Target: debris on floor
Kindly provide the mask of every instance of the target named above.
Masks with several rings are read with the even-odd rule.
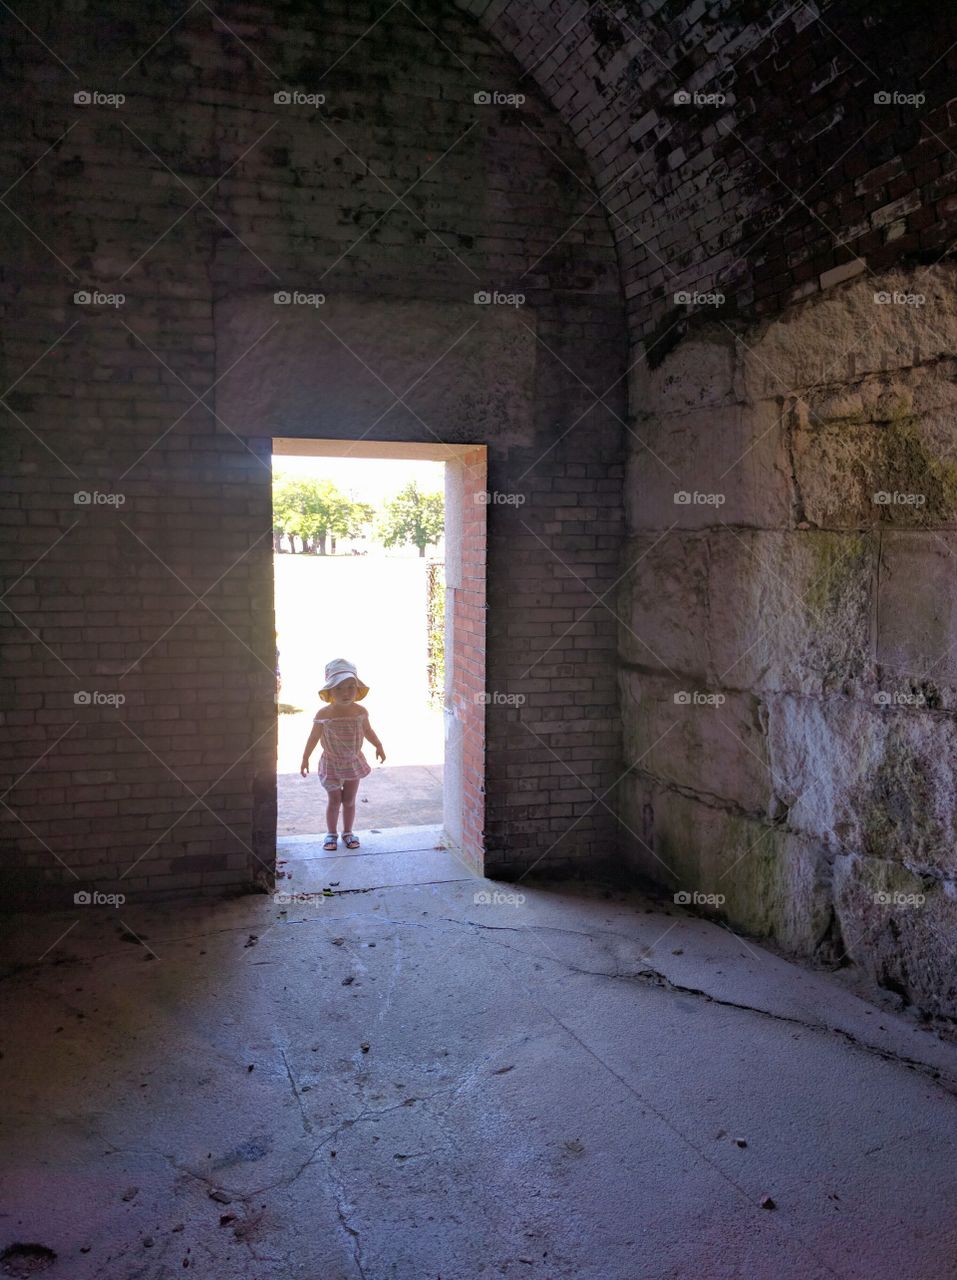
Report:
[[[38,1274],[50,1267],[57,1259],[57,1254],[51,1249],[38,1243],[15,1243],[6,1248],[0,1256],[0,1268],[4,1275],[23,1280]]]

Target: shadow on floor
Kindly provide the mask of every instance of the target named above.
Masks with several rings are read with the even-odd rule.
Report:
[[[270,1280],[275,1276],[381,1280],[684,1280],[945,1280],[957,1255],[957,1051],[916,1020],[882,1011],[843,990],[829,975],[802,968],[711,922],[635,892],[577,884],[506,884],[483,880],[321,894],[294,905],[261,893],[223,901],[102,905],[6,921],[0,945],[5,1014],[0,1079],[4,1102],[4,1250],[21,1241],[57,1257],[47,1274],[77,1280],[152,1280],[198,1274],[205,1280]],[[351,868],[430,851],[394,848],[398,838],[382,832],[387,848],[351,858]],[[295,863],[331,869],[333,860],[311,857]]]

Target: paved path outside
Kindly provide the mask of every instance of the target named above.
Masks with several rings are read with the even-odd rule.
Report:
[[[361,783],[357,803],[356,830],[360,835],[368,830],[441,823],[443,818],[442,785],[443,766],[387,765],[373,765],[373,772]],[[313,834],[325,831],[326,793],[317,781],[314,763],[312,771],[306,779],[296,773],[278,775],[278,836]]]

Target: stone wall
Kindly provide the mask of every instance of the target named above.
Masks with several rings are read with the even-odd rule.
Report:
[[[952,258],[957,232],[957,107],[952,84],[957,57],[951,13],[930,0],[757,5],[736,0],[648,0],[555,6],[547,0],[460,0],[518,59],[562,113],[586,157],[616,240],[632,338],[631,428],[626,496],[629,542],[622,564],[621,645],[626,762],[642,766],[620,788],[626,842],[640,867],[672,886],[725,895],[728,917],[804,953],[856,958],[881,981],[929,1008],[956,1011],[951,669],[957,629],[951,598],[953,554]],[[681,492],[720,493],[723,503],[674,501]],[[875,504],[877,492],[923,497]],[[719,708],[694,693],[727,698]]]
[[[28,30],[8,12],[0,20],[7,74],[2,269],[6,550],[2,623],[3,901],[63,905],[80,889],[142,894],[217,892],[268,879],[274,734],[269,459],[271,435],[448,441],[487,445],[489,489],[513,500],[488,504],[489,594],[487,672],[490,693],[523,693],[523,706],[489,704],[485,843],[492,872],[588,867],[615,850],[614,813],[594,801],[620,772],[614,616],[598,608],[577,628],[575,615],[615,582],[621,535],[625,343],[621,294],[606,216],[587,194],[584,164],[565,126],[505,53],[467,17],[439,2],[408,7],[331,1],[311,6],[230,5],[221,22],[205,5],[186,9],[171,26],[167,5],[34,6]],[[525,359],[521,380],[508,382],[514,359],[488,366],[498,330]],[[231,346],[239,313],[249,325],[246,347]],[[524,295],[524,301],[475,303],[475,294]],[[347,325],[364,308],[358,339]]]
[[[623,817],[635,866],[746,930],[772,936],[789,949],[835,961],[852,958],[882,983],[935,1011],[957,1014],[957,613],[954,586],[957,576],[957,293],[954,267],[943,265],[844,284],[738,336],[715,324],[685,341],[654,370],[635,371],[636,434],[626,485],[629,544],[621,597],[622,691],[627,760],[636,768],[623,790]]]

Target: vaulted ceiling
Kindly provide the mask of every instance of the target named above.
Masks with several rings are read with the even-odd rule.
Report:
[[[876,244],[873,223],[854,215],[859,188],[879,190],[878,203],[893,201],[880,168],[903,153],[913,166],[945,156],[936,139],[947,136],[948,69],[954,66],[944,17],[930,0],[912,0],[912,9],[883,0],[863,5],[856,0],[621,0],[456,0],[518,62],[521,76],[534,80],[565,120],[590,165],[596,198],[605,206],[618,246],[623,286],[636,336],[665,321],[677,290],[723,288],[741,310],[773,311],[797,296],[825,271],[866,252],[870,266],[889,253],[884,234]],[[938,116],[881,106],[882,90],[919,90],[929,109],[939,100]],[[926,248],[910,221],[893,236],[914,235],[902,249]],[[793,268],[807,261],[806,285]]]

